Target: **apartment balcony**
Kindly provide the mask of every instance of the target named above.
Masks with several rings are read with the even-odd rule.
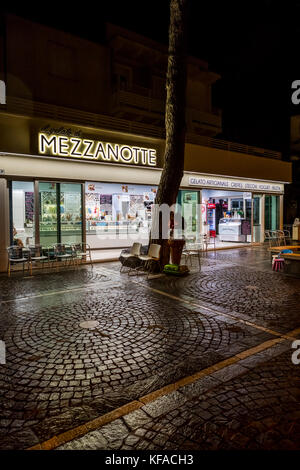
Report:
[[[205,112],[192,108],[187,108],[186,118],[187,124],[187,130],[192,133],[212,137],[222,132],[222,116],[220,111],[212,112]]]
[[[130,118],[139,121],[150,123],[155,125],[164,120],[165,104],[163,99],[159,99],[151,97],[151,90],[142,89],[138,92],[131,90],[118,90],[113,93],[111,103],[111,115],[121,118]]]
[[[151,90],[144,89],[140,86],[138,90],[119,90],[113,93],[112,99],[111,110],[112,115],[120,118],[131,119],[155,125],[159,125],[164,123],[165,101],[163,98],[159,99],[152,96]],[[213,113],[205,112],[191,108],[187,108],[186,119],[188,131],[199,135],[214,136],[222,131],[222,118],[220,112]]]

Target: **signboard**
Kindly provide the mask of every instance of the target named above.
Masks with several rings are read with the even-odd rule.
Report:
[[[38,150],[39,154],[73,159],[86,160],[98,162],[115,163],[156,167],[157,161],[156,150],[152,148],[146,148],[138,146],[126,145],[102,141],[73,135],[43,132],[39,132],[38,137]]]
[[[284,191],[284,184],[280,183],[276,183],[269,181],[258,181],[239,179],[230,179],[221,177],[207,176],[202,176],[189,177],[189,186],[196,186],[206,188],[217,188],[226,190],[237,190],[249,192],[283,193]]]

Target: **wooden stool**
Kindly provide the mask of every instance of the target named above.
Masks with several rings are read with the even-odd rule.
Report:
[[[284,263],[284,259],[282,258],[275,258],[273,261],[272,269],[275,271],[281,271],[283,269]]]

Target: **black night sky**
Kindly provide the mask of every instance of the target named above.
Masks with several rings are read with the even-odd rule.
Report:
[[[300,78],[298,46],[300,34],[300,0],[292,0],[288,2],[269,0],[235,1],[212,1],[192,0],[189,24],[189,53],[208,61],[210,68],[222,75],[222,79],[214,89],[214,105],[223,108],[223,134],[218,137],[251,145],[259,146],[281,151],[287,156],[289,151],[289,115],[299,113],[297,106],[291,104],[291,82]],[[121,1],[114,0],[108,1],[100,0],[96,3],[53,2],[40,3],[38,8],[33,2],[15,3],[7,7],[6,11],[95,41],[104,42],[104,25],[106,20],[167,44],[168,38],[169,0],[139,1],[135,0]]]

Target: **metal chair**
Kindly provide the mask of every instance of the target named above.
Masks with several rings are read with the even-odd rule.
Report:
[[[73,261],[73,262],[75,266],[75,262],[74,257],[72,251],[72,247],[69,245],[59,243],[54,245],[53,244],[54,254],[54,260],[55,258],[57,262],[64,262],[66,267],[68,261]]]
[[[72,250],[72,254],[78,265],[81,260],[81,264],[84,260],[86,261],[88,257],[93,268],[92,256],[91,255],[91,249],[89,244],[81,242],[82,243],[72,244],[71,246]]]
[[[269,245],[269,249],[271,246],[271,239],[270,232],[267,230],[265,230],[264,235],[264,242],[267,242]]]
[[[192,241],[192,242],[187,240],[184,248],[182,254],[185,258],[185,262],[187,265],[189,261],[192,268],[193,262],[192,264],[193,257],[197,257],[198,261],[199,269],[201,268],[201,258],[200,254],[203,250],[204,249],[203,245],[203,241],[197,241],[199,242]]]
[[[276,230],[276,233],[278,242],[278,246],[285,245],[286,245],[286,236],[283,230]]]
[[[22,264],[23,268],[23,276],[24,274],[25,264],[26,262],[29,270],[30,264],[30,256],[25,257],[24,252],[27,251],[28,253],[28,250],[22,247],[14,245],[7,248],[8,256],[8,267],[7,269],[8,277],[10,277],[11,271],[11,267],[14,265]]]
[[[270,248],[273,246],[278,246],[278,237],[276,231],[266,230],[265,233],[265,241],[267,241],[269,245],[269,249]]]
[[[284,229],[283,231],[285,239],[285,242],[288,242],[289,245],[291,243],[291,239],[292,239],[290,230]]]
[[[50,268],[50,261],[49,256],[45,256],[43,253],[43,249],[41,245],[29,245],[28,248],[29,256],[30,270],[30,274],[32,274],[32,263],[42,263],[42,267],[44,268],[44,263],[48,261],[48,265]]]
[[[204,239],[205,249],[206,253],[208,250],[208,245],[212,244],[213,246],[213,250],[217,249],[216,248],[216,236],[212,235],[210,233],[205,235],[204,234],[203,241]],[[212,239],[213,241],[210,240]]]
[[[281,239],[281,234],[279,232],[281,231],[275,230],[271,230],[270,232],[272,240],[273,240],[275,246],[279,246],[281,245],[282,237]]]

